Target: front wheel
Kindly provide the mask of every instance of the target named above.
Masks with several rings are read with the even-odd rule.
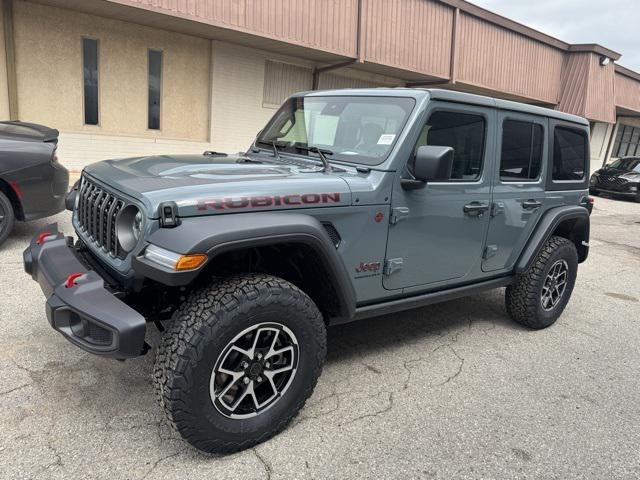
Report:
[[[0,190],[0,246],[7,239],[13,229],[14,224],[15,220],[15,216],[12,204],[8,197]]]
[[[562,237],[552,236],[544,245],[532,265],[527,272],[519,276],[515,283],[506,288],[506,307],[509,314],[515,321],[530,328],[537,329],[545,328],[553,324],[561,314],[569,301],[577,276],[578,257],[575,245],[570,241]]]
[[[228,453],[248,448],[279,433],[300,410],[314,389],[326,355],[326,332],[322,315],[311,299],[295,286],[277,277],[257,274],[229,278],[195,292],[177,311],[159,346],[154,371],[154,382],[159,399],[171,424],[187,441],[200,450],[212,453]]]

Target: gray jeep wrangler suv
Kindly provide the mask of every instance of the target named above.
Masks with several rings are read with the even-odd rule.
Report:
[[[149,348],[144,335],[152,323],[164,333],[156,354],[154,381],[159,400],[173,426],[194,446],[207,452],[230,452],[250,447],[280,432],[301,408],[314,389],[326,354],[326,326],[395,312],[506,286],[506,309],[514,320],[535,330],[552,325],[568,303],[576,278],[578,264],[587,258],[589,233],[588,190],[588,123],[584,119],[547,109],[452,91],[397,88],[308,92],[291,96],[275,114],[246,153],[163,156],[103,161],[87,167],[71,198],[76,239],[66,237],[51,224],[36,235],[24,253],[24,267],[46,294],[46,315],[52,327],[77,346],[94,354],[121,359],[143,355]]]

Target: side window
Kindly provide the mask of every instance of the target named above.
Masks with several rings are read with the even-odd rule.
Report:
[[[99,98],[98,51],[98,40],[89,38],[82,38],[83,72],[84,100],[84,123],[88,125],[99,125]]]
[[[580,181],[584,179],[588,148],[588,143],[586,134],[582,131],[563,127],[556,127],[554,133],[554,140],[552,178],[555,181]]]
[[[500,181],[535,181],[540,177],[543,146],[543,127],[539,124],[525,121],[505,120],[503,123],[500,168]]]
[[[427,123],[423,128],[414,151],[414,155],[418,147],[426,145],[441,146],[448,146],[454,148],[454,156],[452,172],[450,181],[472,181],[480,178],[482,171],[486,129],[485,119],[481,115],[443,111],[437,111],[432,114]]]
[[[160,130],[161,98],[162,70],[162,51],[152,50],[148,50],[148,129]]]

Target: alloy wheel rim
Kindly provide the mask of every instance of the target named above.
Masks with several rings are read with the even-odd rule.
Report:
[[[210,398],[216,409],[227,418],[239,419],[255,417],[270,408],[283,396],[290,386],[296,374],[299,357],[299,345],[296,337],[290,329],[278,322],[265,322],[247,328],[234,337],[221,352],[213,368],[210,379]]]
[[[552,310],[558,304],[566,289],[568,276],[568,263],[564,260],[558,260],[550,268],[543,284],[541,295],[541,303],[543,310],[548,311]]]

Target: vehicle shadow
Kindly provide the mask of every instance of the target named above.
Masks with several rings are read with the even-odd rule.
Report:
[[[640,201],[635,199],[637,198],[631,198],[623,196],[619,196],[605,193],[600,193],[596,195],[592,194],[591,195],[591,196],[595,196],[595,198],[600,198],[617,201],[620,202],[636,204]]]
[[[486,330],[500,326],[513,329],[525,329],[509,318],[504,305],[504,289],[498,289],[486,293],[449,301],[424,307],[336,326],[328,327],[328,363],[341,362],[359,356],[366,356],[408,343],[425,343],[432,337],[454,336],[471,329],[473,322],[486,324]]]
[[[71,228],[70,224],[71,220],[71,216],[70,212],[63,212],[54,216],[29,222],[16,221],[13,230],[4,244],[0,248],[0,250],[8,250],[14,248],[24,249],[29,243],[32,237],[41,229],[47,225],[53,223],[58,223],[62,231],[69,232]]]

